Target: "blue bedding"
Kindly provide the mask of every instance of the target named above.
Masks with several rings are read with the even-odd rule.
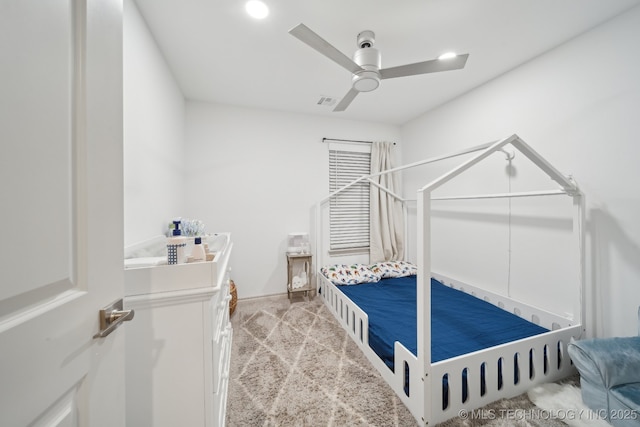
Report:
[[[432,278],[431,283],[431,341],[432,363],[520,339],[544,333],[549,331],[473,296],[446,286]],[[383,279],[378,282],[351,286],[339,286],[338,288],[369,315],[369,345],[388,367],[393,370],[394,358],[394,342],[399,341],[416,356],[417,349],[417,337],[416,276],[398,278]]]

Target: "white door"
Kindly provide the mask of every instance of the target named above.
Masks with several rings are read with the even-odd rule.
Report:
[[[14,427],[31,425],[88,426],[124,426],[124,333],[126,323],[106,338],[93,339],[99,328],[99,309],[123,296],[122,97],[122,0],[0,0],[0,390],[0,425]]]

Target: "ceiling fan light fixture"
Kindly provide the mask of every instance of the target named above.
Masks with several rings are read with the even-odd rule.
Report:
[[[269,13],[269,9],[265,3],[259,0],[249,0],[245,5],[245,9],[248,14],[252,17],[256,19],[264,19]]]
[[[454,52],[447,52],[445,53],[444,53],[437,58],[440,60],[444,60],[451,59],[457,57],[457,54]]]
[[[380,79],[379,74],[375,71],[364,71],[357,74],[354,74],[352,78],[352,87],[359,92],[369,92],[374,90],[379,87],[380,83]]]
[[[381,56],[379,51],[372,47],[365,47],[357,50],[354,54],[353,59],[354,63],[360,66],[363,70],[353,74],[352,79],[352,87],[359,92],[367,92],[372,91],[378,88],[380,84],[380,77],[379,70],[381,66]],[[360,33],[359,38],[366,33],[371,33],[364,36],[369,37],[370,43],[373,43],[373,32],[369,31]]]

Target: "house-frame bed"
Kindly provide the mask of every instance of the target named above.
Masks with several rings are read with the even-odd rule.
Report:
[[[355,181],[368,180],[398,199],[403,199],[370,179],[379,174],[390,173],[463,155],[474,154],[470,158],[418,190],[417,201],[417,276],[416,280],[417,310],[417,350],[415,355],[397,340],[393,345],[394,370],[390,369],[369,345],[369,316],[319,271],[316,290],[339,322],[411,412],[420,426],[434,425],[502,398],[514,397],[541,383],[556,381],[576,372],[567,354],[567,346],[572,337],[577,338],[585,332],[583,299],[584,287],[584,197],[573,179],[565,176],[515,134],[504,139],[447,155],[425,160],[360,178]],[[572,318],[550,312],[436,273],[431,270],[431,200],[473,199],[546,196],[563,195],[573,198],[573,235],[577,284]],[[431,278],[492,304],[545,328],[547,332],[432,363],[431,332]],[[432,192],[496,152],[510,153],[504,148],[513,148],[522,154],[559,185],[558,189],[516,193],[488,194],[434,198]],[[323,205],[355,182],[338,190],[319,202],[317,208],[316,252],[320,266],[326,265],[328,251],[323,248],[323,223],[320,217]]]

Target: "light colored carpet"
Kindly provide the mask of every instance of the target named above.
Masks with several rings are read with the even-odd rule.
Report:
[[[542,409],[548,414],[558,417],[562,417],[564,422],[570,426],[575,427],[609,427],[610,425],[587,407],[582,400],[580,388],[574,383],[556,384],[558,383],[551,383],[538,386],[530,390],[527,394],[529,398],[538,407]]]
[[[337,322],[318,296],[309,301],[296,296],[291,303],[286,296],[240,300],[232,317],[233,335],[226,423],[228,427],[263,426],[417,426],[411,414]],[[533,411],[536,407],[524,393],[513,399],[503,399],[482,409],[481,416],[453,419],[443,423],[441,427],[474,426],[560,426],[567,425],[558,419]]]

